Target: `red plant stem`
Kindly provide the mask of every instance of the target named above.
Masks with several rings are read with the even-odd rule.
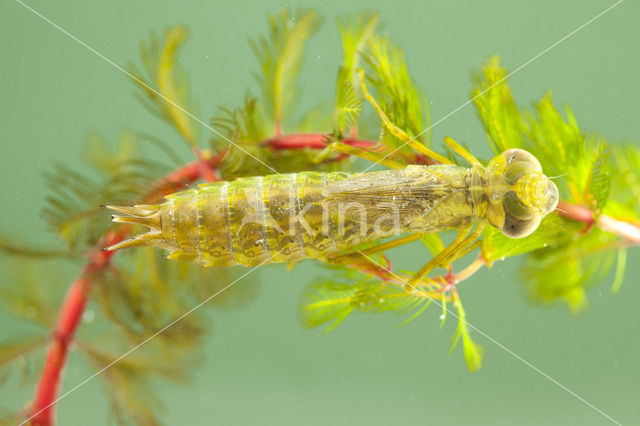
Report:
[[[596,225],[601,229],[606,232],[612,233],[622,238],[632,245],[640,245],[640,225],[636,223],[632,223],[617,219],[607,215],[601,214],[597,219],[596,223],[592,211],[586,207],[569,203],[561,200],[558,204],[557,211],[560,216],[576,221],[584,223],[588,226]]]
[[[219,180],[214,168],[211,165],[211,160],[213,156],[211,152],[207,150],[202,150],[198,147],[194,148],[194,153],[197,159],[198,173],[200,177],[204,180],[208,182]]]
[[[452,273],[451,268],[444,276],[429,277],[430,282],[439,282],[443,283],[442,291],[446,290],[465,280],[471,276],[481,268],[486,265],[484,258],[480,255],[470,264],[462,270],[456,273]],[[407,280],[392,271],[389,265],[385,266],[368,263],[363,266],[359,265],[354,266],[353,269],[357,269],[363,273],[374,276],[385,282],[397,285],[404,288]]]
[[[51,341],[48,348],[42,375],[39,383],[36,389],[31,414],[31,425],[48,426],[54,424],[54,409],[62,372],[68,355],[69,347],[79,325],[87,303],[91,286],[91,276],[107,267],[115,251],[105,251],[99,250],[125,239],[129,231],[129,226],[124,226],[115,231],[110,231],[98,244],[97,249],[93,251],[79,278],[72,283],[62,305],[56,326],[51,335]],[[144,201],[151,201],[182,188],[202,178],[207,179],[216,179],[215,168],[220,157],[208,158],[202,158],[179,168],[169,174],[154,185]]]
[[[34,416],[31,420],[31,425],[52,425],[53,409],[53,404],[57,395],[62,371],[67,357],[70,344],[84,312],[88,298],[91,282],[90,278],[91,274],[102,269],[108,264],[111,257],[115,252],[97,251],[91,256],[91,260],[84,268],[79,278],[70,287],[63,303],[57,323],[51,337],[51,342],[48,349],[42,377],[36,391],[34,402]],[[124,238],[124,234],[113,231],[104,239],[103,245],[109,245],[113,244]]]
[[[273,149],[279,150],[286,149],[300,149],[304,148],[323,149],[327,147],[327,144],[331,139],[330,135],[322,133],[303,133],[299,134],[294,134],[278,136],[266,140],[262,143]],[[342,143],[353,146],[363,148],[371,148],[379,144],[375,141],[361,140],[353,137],[349,137],[341,140]]]

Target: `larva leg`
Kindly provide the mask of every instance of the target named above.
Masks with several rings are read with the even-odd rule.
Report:
[[[460,243],[464,242],[468,237],[473,225],[469,225],[460,230],[454,241],[426,264],[405,284],[404,289],[409,293],[415,291],[417,283],[421,280],[443,261],[450,257],[452,252],[454,254]]]
[[[393,169],[403,169],[405,166],[390,159],[386,158],[378,153],[352,146],[339,142],[333,142],[328,145],[314,158],[314,162],[318,163],[324,161],[331,153],[336,152],[351,155],[368,160],[369,161],[380,164]]]
[[[486,227],[486,223],[480,222],[474,231],[470,234],[455,247],[451,250],[449,256],[441,260],[439,267],[445,267],[450,264],[461,258],[477,247],[481,244],[481,240],[476,240],[482,233]]]
[[[449,264],[451,264],[463,257],[476,248],[481,245],[482,241],[483,240],[476,240],[475,242],[469,245],[460,252],[458,253],[452,258],[446,261],[445,266]]]
[[[452,164],[452,162],[447,158],[430,149],[414,138],[412,138],[392,122],[386,115],[375,99],[367,90],[364,78],[364,72],[361,68],[359,71],[360,83],[364,97],[369,101],[376,111],[387,129],[395,136],[403,142],[407,144],[416,151],[433,159],[442,164]]]
[[[445,137],[444,140],[445,144],[455,151],[457,154],[463,158],[473,166],[476,166],[481,164],[479,160],[463,147],[452,138],[450,137]]]
[[[330,263],[347,263],[350,261],[365,257],[371,254],[377,253],[412,242],[420,238],[424,234],[409,234],[409,235],[381,244],[356,252],[339,255],[329,260]]]

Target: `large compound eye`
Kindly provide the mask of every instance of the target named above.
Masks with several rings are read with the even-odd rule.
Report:
[[[503,205],[505,217],[504,224],[500,227],[500,231],[506,236],[510,238],[522,238],[527,236],[536,230],[540,223],[541,219],[541,215],[534,213],[531,208],[524,205],[513,191],[509,191],[503,198]]]
[[[528,219],[519,219],[507,214],[505,216],[505,222],[503,226],[500,230],[507,237],[516,239],[526,237],[535,231],[541,222],[541,216],[534,216]]]
[[[502,153],[506,161],[507,166],[514,162],[524,162],[530,164],[534,171],[541,171],[542,167],[536,157],[527,151],[522,149],[513,148],[507,150]]]
[[[522,177],[531,174],[535,174],[541,172],[542,168],[536,157],[524,150],[520,149],[509,149],[502,154],[505,160],[504,177],[508,184],[513,185]]]

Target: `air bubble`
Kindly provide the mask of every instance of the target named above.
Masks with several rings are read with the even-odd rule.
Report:
[[[87,323],[92,323],[95,318],[95,312],[92,310],[88,310],[86,311],[85,311],[82,317],[83,321]]]

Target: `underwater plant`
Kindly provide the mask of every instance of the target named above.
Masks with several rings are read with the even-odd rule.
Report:
[[[0,244],[7,258],[6,269],[20,268],[22,281],[2,285],[3,308],[16,317],[42,325],[42,332],[1,343],[0,365],[7,372],[23,364],[25,379],[36,381],[34,399],[23,411],[13,414],[7,422],[52,425],[63,369],[73,344],[104,383],[117,421],[155,425],[160,401],[151,384],[157,378],[179,382],[186,377],[191,364],[179,361],[196,357],[208,329],[197,308],[206,304],[212,307],[246,303],[251,297],[250,288],[232,286],[254,269],[202,268],[191,263],[167,260],[155,249],[104,251],[106,247],[141,244],[133,238],[163,198],[200,182],[230,182],[245,177],[290,173],[327,176],[360,171],[354,158],[370,159],[370,165],[399,169],[415,166],[443,167],[469,160],[474,166],[482,163],[459,144],[446,138],[444,151],[430,147],[428,102],[425,94],[412,79],[400,47],[377,33],[378,15],[366,14],[339,22],[343,55],[337,78],[332,111],[313,110],[297,121],[289,118],[296,105],[297,77],[302,67],[306,42],[317,31],[321,20],[314,11],[301,11],[293,18],[287,9],[269,18],[269,33],[251,42],[260,67],[256,76],[262,92],[255,96],[248,93],[236,108],[224,108],[206,125],[190,112],[198,110],[177,55],[188,34],[182,25],[166,29],[160,38],[153,35],[141,45],[141,67],[131,65],[127,70],[143,104],[176,131],[195,158],[191,163],[181,164],[172,147],[159,138],[133,131],[125,132],[115,153],[98,137],[89,138],[86,162],[100,176],[98,180],[58,164],[46,178],[51,192],[43,216],[61,240],[60,248],[40,249],[2,238]],[[533,301],[560,302],[577,312],[586,305],[587,291],[615,267],[614,292],[623,282],[628,248],[640,244],[640,151],[636,146],[611,144],[603,137],[583,131],[569,108],[559,112],[547,93],[531,109],[518,107],[507,82],[508,74],[494,56],[472,75],[474,87],[470,95],[496,156],[515,149],[531,152],[547,176],[555,176],[560,197],[557,210],[539,208],[527,235],[514,240],[494,226],[467,229],[446,249],[447,234],[432,230],[399,240],[365,240],[326,264],[328,277],[305,288],[299,312],[304,326],[332,331],[352,313],[394,312],[404,316],[402,324],[414,320],[432,304],[440,305],[443,322],[452,315],[458,320],[450,351],[460,343],[468,369],[475,371],[481,367],[483,350],[472,338],[457,284],[497,260],[523,254],[522,275]],[[45,259],[55,265],[87,258],[85,264],[59,307],[34,265]],[[399,244],[421,244],[437,260],[416,274],[393,269],[387,252]],[[75,335],[89,303],[98,307],[95,331],[86,337]],[[169,165],[143,157],[141,141],[149,141],[166,155]],[[120,223],[111,223],[105,204],[121,206]],[[453,262],[463,262],[479,250],[467,266],[455,272]],[[325,126],[325,132],[310,133],[308,128]],[[441,275],[429,273],[437,266],[443,270]],[[405,291],[408,283],[419,291]],[[178,259],[193,260],[179,252]],[[210,138],[203,127],[214,132]],[[500,176],[510,173],[502,167]]]

